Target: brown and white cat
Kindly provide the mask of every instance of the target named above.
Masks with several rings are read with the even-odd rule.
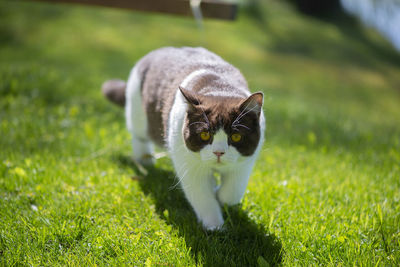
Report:
[[[239,203],[245,191],[253,166],[261,148],[264,138],[265,122],[262,110],[263,93],[250,93],[245,79],[240,71],[215,54],[203,48],[192,48],[188,47],[178,48],[167,47],[153,51],[142,58],[132,69],[127,83],[113,80],[103,84],[103,91],[110,100],[125,107],[126,125],[132,136],[134,159],[144,164],[153,163],[152,155],[154,151],[153,143],[168,148],[176,173],[185,195],[204,227],[209,230],[220,229],[224,223],[220,205],[231,205]],[[221,184],[217,189],[214,175],[215,171],[221,174]]]

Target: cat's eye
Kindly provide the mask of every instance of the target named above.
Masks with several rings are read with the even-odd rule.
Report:
[[[239,142],[241,140],[242,136],[238,133],[235,133],[231,135],[231,140],[234,142]]]
[[[209,132],[204,131],[200,133],[200,136],[203,141],[207,141],[209,140],[211,136]]]

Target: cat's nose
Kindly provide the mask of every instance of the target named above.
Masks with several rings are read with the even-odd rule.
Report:
[[[213,152],[218,158],[225,154],[225,152],[216,151]]]

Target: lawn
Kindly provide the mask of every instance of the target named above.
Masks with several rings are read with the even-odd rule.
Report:
[[[400,259],[400,55],[374,31],[345,16],[323,19],[302,15],[286,2],[268,0],[257,6],[243,6],[235,22],[208,20],[200,30],[194,19],[113,9],[14,1],[0,2],[0,266],[112,265],[161,266],[299,266],[399,266]],[[197,223],[194,214],[177,185],[170,159],[162,156],[152,168],[144,169],[132,163],[129,135],[124,124],[123,110],[105,101],[100,92],[101,83],[108,78],[126,78],[135,61],[148,52],[163,46],[203,46],[220,55],[242,71],[253,91],[263,91],[265,96],[264,110],[267,122],[266,140],[241,205],[225,208],[226,230],[221,232],[205,232]]]

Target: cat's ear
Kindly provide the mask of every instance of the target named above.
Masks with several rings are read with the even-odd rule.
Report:
[[[182,88],[184,87],[179,86],[179,89],[182,94],[191,108],[194,108],[200,104],[200,102],[199,98],[197,94],[189,90]]]
[[[243,111],[254,112],[259,116],[261,112],[263,103],[263,93],[259,92],[255,93],[254,93],[251,95],[240,104],[240,110]]]

